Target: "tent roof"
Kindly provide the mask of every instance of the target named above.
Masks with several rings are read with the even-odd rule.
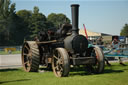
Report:
[[[90,36],[101,36],[101,33],[95,32],[94,32],[87,30],[87,35]],[[85,33],[84,29],[79,29],[79,34],[86,36]]]

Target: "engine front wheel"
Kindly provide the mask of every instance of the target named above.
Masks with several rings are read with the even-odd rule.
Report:
[[[95,57],[96,59],[95,64],[91,65],[90,64],[88,65],[87,66],[88,71],[95,73],[102,73],[104,70],[105,61],[104,60],[104,55],[101,49],[102,48],[100,48],[97,46],[95,46],[92,51],[91,56]]]
[[[54,54],[52,58],[52,68],[55,75],[55,76],[60,77],[64,77],[68,76],[70,68],[69,57],[69,56],[67,52],[64,48],[56,48],[54,52]]]

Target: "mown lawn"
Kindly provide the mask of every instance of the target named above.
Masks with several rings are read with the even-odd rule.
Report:
[[[85,71],[81,70],[81,68],[77,69],[71,69],[71,71],[69,77],[58,78],[54,76],[53,72],[52,71],[46,72],[30,73],[24,72],[22,68],[16,69],[8,69],[0,70],[0,85],[128,85],[128,62],[127,64],[126,62],[127,66],[122,66],[117,63],[112,63],[112,66],[108,67],[107,65],[105,68],[105,70],[103,74],[89,74]]]

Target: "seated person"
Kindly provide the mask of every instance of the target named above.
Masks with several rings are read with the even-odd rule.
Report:
[[[100,37],[96,40],[96,44],[99,45],[103,45],[103,41],[101,40],[103,40],[102,36]]]
[[[114,38],[112,42],[112,48],[114,49],[119,48],[120,44],[120,42],[116,39],[118,38]]]
[[[119,48],[120,44],[119,40],[116,38],[114,38],[112,42],[112,49],[116,49]],[[121,65],[124,65],[126,64],[123,64],[122,59],[121,61],[121,57],[119,57],[119,61]]]

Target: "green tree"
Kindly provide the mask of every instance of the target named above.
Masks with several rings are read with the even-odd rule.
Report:
[[[22,44],[24,39],[31,40],[29,39],[33,39],[34,35],[35,37],[39,31],[48,29],[48,28],[52,29],[50,28],[58,28],[59,25],[65,23],[70,23],[70,21],[66,16],[66,15],[60,13],[60,14],[51,13],[48,17],[48,18],[43,14],[39,12],[39,8],[35,6],[33,10],[33,12],[28,10],[20,10],[16,12],[15,9],[15,3],[13,3],[11,4],[10,0],[0,0],[0,45],[20,45]]]
[[[17,14],[18,17],[18,20],[17,20],[18,26],[19,26],[17,30],[18,32],[17,33],[19,36],[18,36],[21,42],[23,42],[24,39],[29,39],[30,37],[29,37],[30,36],[30,28],[29,29],[30,19],[32,15],[32,12],[27,10],[19,10],[19,11],[18,10],[16,14]],[[19,41],[19,40],[18,40]],[[20,42],[19,43],[20,43]]]
[[[120,34],[122,36],[127,36],[128,38],[128,24],[125,24],[125,25],[121,31]]]
[[[15,23],[16,14],[15,13],[15,3],[11,4],[10,0],[0,0],[0,45],[8,45],[9,43],[13,43],[14,40],[12,39],[13,29],[16,27],[14,23]]]
[[[54,24],[54,27],[58,28],[61,24],[66,23],[70,23],[70,19],[67,17],[65,17],[67,16],[61,13],[59,14],[52,13],[50,14],[49,14],[47,18],[48,22],[50,22]]]
[[[42,30],[47,29],[46,24],[46,18],[44,14],[40,13],[39,12],[39,8],[35,6],[33,10],[32,16],[30,18],[29,26],[31,34],[30,37],[33,38],[37,35],[38,32]]]

